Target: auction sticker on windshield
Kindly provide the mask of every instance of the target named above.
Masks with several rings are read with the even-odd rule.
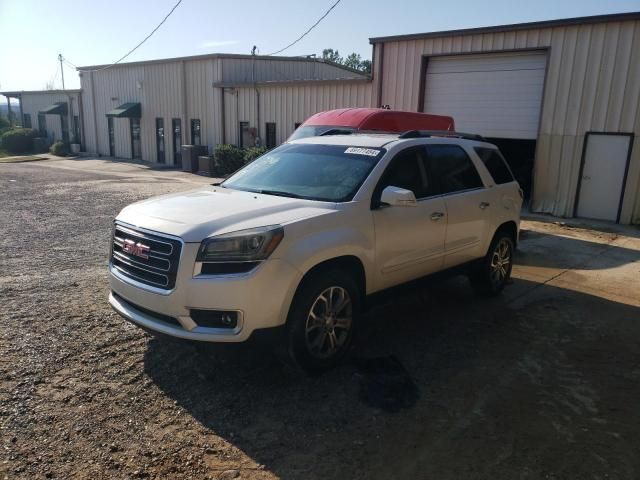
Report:
[[[350,147],[346,149],[344,153],[349,154],[365,155],[370,156],[377,156],[380,152],[380,150],[366,148],[356,147]]]

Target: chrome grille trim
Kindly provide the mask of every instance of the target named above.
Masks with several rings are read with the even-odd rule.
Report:
[[[123,224],[115,221],[113,232],[110,265],[113,273],[119,277],[128,280],[137,285],[148,285],[150,290],[159,290],[163,292],[169,292],[174,288],[183,244],[181,239]],[[125,240],[132,240],[148,247],[147,253],[148,259],[123,250]]]

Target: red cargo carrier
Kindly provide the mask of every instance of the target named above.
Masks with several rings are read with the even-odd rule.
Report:
[[[320,135],[331,130],[348,132],[403,132],[411,130],[424,130],[455,131],[454,119],[449,116],[412,112],[398,111],[379,108],[344,108],[317,113],[309,118],[291,135],[290,140]]]

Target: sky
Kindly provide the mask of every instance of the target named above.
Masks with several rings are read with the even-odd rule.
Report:
[[[55,88],[63,87],[57,57],[59,53],[75,65],[82,66],[112,63],[140,42],[172,8],[177,0],[103,0],[99,1],[61,0],[0,0],[0,36],[3,45],[0,66],[0,90],[40,90],[52,81]],[[531,0],[526,2],[514,0],[454,0],[437,2],[430,0],[344,0],[305,38],[281,55],[321,54],[324,48],[337,49],[343,56],[355,51],[365,58],[371,58],[370,37],[476,27],[640,10],[640,0]],[[304,33],[336,0],[249,0],[235,1],[203,0],[184,0],[158,31],[125,61],[133,61],[213,53],[249,53],[255,44],[260,54],[269,54],[284,47]],[[79,88],[79,78],[72,68],[64,66],[65,88]]]

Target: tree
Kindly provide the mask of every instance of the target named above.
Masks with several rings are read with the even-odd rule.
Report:
[[[343,65],[353,69],[358,70],[361,64],[361,55],[356,53],[351,53],[351,54],[347,56],[344,60]]]
[[[338,50],[334,50],[331,48],[323,49],[322,58],[335,63],[340,64],[352,69],[360,71],[364,73],[370,74],[372,65],[371,60],[366,59],[362,61],[361,55],[354,52],[350,54],[345,58],[341,57]]]
[[[343,59],[340,55],[338,50],[335,50],[335,52],[332,48],[328,48],[323,50],[322,55],[322,59],[330,61],[336,63],[342,64],[343,63]]]

